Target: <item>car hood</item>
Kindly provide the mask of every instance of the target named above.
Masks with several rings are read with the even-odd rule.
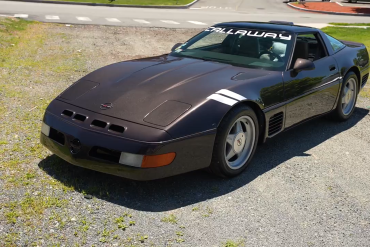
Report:
[[[58,99],[85,109],[128,121],[159,127],[164,127],[167,123],[158,124],[150,120],[144,121],[146,116],[166,101],[173,101],[178,102],[167,107],[167,111],[181,115],[189,109],[198,105],[205,101],[207,97],[222,89],[229,89],[237,85],[269,74],[269,71],[255,70],[237,67],[221,63],[187,58],[180,58],[167,55],[118,63],[106,66],[91,73],[74,84],[61,94]],[[239,80],[235,77],[241,73],[245,74],[243,80]]]

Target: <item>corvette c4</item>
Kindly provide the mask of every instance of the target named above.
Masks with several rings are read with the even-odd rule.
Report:
[[[359,91],[365,86],[369,75],[369,54],[364,44],[337,40],[318,29],[298,26],[285,22],[253,23],[249,22],[219,23],[203,31],[183,44],[176,44],[170,53],[159,56],[116,63],[99,69],[78,80],[49,104],[44,115],[41,132],[41,143],[56,155],[74,165],[136,180],[151,180],[205,168],[219,176],[230,177],[238,175],[251,163],[257,144],[305,121],[326,114],[342,122],[352,116]]]

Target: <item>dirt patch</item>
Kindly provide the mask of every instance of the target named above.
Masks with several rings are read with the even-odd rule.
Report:
[[[322,119],[315,120],[280,135],[258,148],[253,162],[246,172],[231,180],[216,178],[200,171],[155,181],[135,182],[73,166],[53,155],[39,144],[41,121],[46,106],[53,98],[72,83],[93,70],[114,62],[136,58],[167,53],[175,42],[183,42],[200,30],[178,29],[106,27],[101,26],[73,26],[27,23],[27,29],[0,39],[4,46],[0,50],[0,178],[0,246],[200,246],[367,246],[370,238],[370,181],[369,156],[370,144],[370,99],[360,97],[352,119],[344,123],[335,123]],[[13,23],[14,30],[21,23]]]
[[[322,3],[318,2],[308,2],[303,4],[297,3],[293,3],[292,5],[308,10],[320,11],[331,12],[345,13],[354,14],[370,14],[370,8],[351,7],[341,6],[339,4],[331,2],[326,2]]]
[[[53,178],[49,173],[60,162],[65,163],[53,156],[48,158],[52,154],[39,143],[40,126],[45,108],[53,98],[78,79],[96,69],[115,62],[168,53],[174,44],[185,41],[200,31],[195,29],[133,28],[96,26],[68,26],[57,24],[45,24],[12,19],[0,18],[0,102],[2,106],[0,112],[0,246],[57,246],[110,245],[114,242],[124,246],[147,242],[148,231],[140,231],[141,220],[134,214],[127,214],[127,208],[118,211],[110,210],[99,216],[94,213],[101,209],[103,205],[98,206],[95,193],[109,197],[109,192],[99,187],[97,180],[75,194],[73,190],[88,182],[76,178],[75,182],[66,184]],[[85,194],[93,194],[93,200],[84,199]],[[115,183],[123,185],[119,179],[115,179]],[[67,164],[60,167],[69,169]],[[72,197],[79,198],[77,203]],[[106,188],[112,186],[105,184]]]

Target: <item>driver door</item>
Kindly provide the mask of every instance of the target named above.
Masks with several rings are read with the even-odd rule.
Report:
[[[340,74],[335,59],[329,56],[318,32],[308,34],[298,35],[297,38],[290,68],[288,71],[283,72],[285,93],[284,98],[288,102],[286,106],[286,114],[285,129],[304,120],[328,112],[333,109],[341,82]],[[299,58],[306,59],[313,61],[315,68],[314,70],[295,72],[293,69],[295,61]]]

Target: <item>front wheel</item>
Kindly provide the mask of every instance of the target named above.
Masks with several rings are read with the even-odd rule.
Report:
[[[350,118],[353,113],[357,101],[358,91],[358,80],[356,74],[353,72],[349,72],[344,78],[342,87],[341,92],[339,96],[337,107],[334,111],[333,113],[333,117],[337,120],[342,121],[344,121]]]
[[[259,136],[258,121],[256,114],[250,107],[242,105],[244,106],[238,106],[233,109],[225,116],[218,129],[215,141],[212,160],[210,168],[211,172],[219,176],[226,177],[232,177],[240,174],[250,163],[255,152]]]

